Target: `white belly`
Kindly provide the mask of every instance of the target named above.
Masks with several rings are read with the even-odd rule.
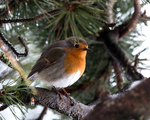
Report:
[[[67,75],[63,75],[65,76],[54,81],[47,81],[41,78],[42,81],[47,83],[48,84],[52,86],[56,86],[54,87],[60,88],[64,87],[64,88],[69,86],[75,83],[80,77],[80,71],[79,71],[76,73],[70,74],[66,76]],[[39,78],[41,77],[39,76],[38,76]]]

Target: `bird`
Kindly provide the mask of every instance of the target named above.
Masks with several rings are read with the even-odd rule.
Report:
[[[59,93],[56,88],[62,88],[62,89],[69,98],[73,101],[69,96],[65,90],[64,88],[65,88],[72,85],[73,84],[81,77],[85,70],[86,62],[86,57],[87,51],[91,51],[92,50],[88,48],[88,44],[87,43],[84,39],[77,37],[70,37],[66,40],[62,40],[55,42],[47,47],[43,52],[40,57],[32,68],[31,71],[28,76],[28,79],[34,79],[39,78],[40,80],[53,87],[55,91],[59,94]]]

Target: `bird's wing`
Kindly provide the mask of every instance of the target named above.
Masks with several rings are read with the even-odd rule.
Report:
[[[66,54],[66,51],[62,48],[58,47],[53,49],[52,49],[49,51],[44,51],[41,56],[36,63],[32,68],[30,73],[29,73],[28,77],[32,76],[33,74],[37,72],[41,72],[42,70],[47,68],[53,64],[54,64]]]

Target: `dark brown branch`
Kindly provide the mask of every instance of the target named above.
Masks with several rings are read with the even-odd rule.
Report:
[[[137,68],[137,66],[139,62],[139,58],[137,57],[139,57],[138,53],[135,57],[134,67]]]
[[[134,0],[134,13],[132,17],[127,24],[123,24],[119,26],[120,30],[119,39],[123,37],[127,34],[131,32],[136,26],[139,21],[141,12],[140,9],[141,8],[140,4],[140,0]]]
[[[25,22],[31,22],[36,21],[48,15],[56,14],[57,13],[61,11],[62,10],[57,9],[59,10],[53,10],[43,14],[41,14],[35,17],[30,18],[26,18],[14,19],[4,19],[0,20],[0,24],[5,23],[15,23],[22,22],[20,23]]]
[[[7,0],[6,0],[8,12],[8,14],[12,13],[10,11],[10,8]]]
[[[28,55],[28,48],[24,41],[23,41],[21,37],[18,37],[18,39],[24,47],[25,49],[25,53],[18,53],[12,44],[6,39],[1,31],[0,32],[0,36],[4,43],[15,53],[17,57],[24,57]]]
[[[128,91],[124,94],[118,97],[112,99],[110,98],[103,102],[97,105],[93,111],[87,116],[85,120],[128,120],[133,119],[138,120],[142,117],[143,120],[145,120],[150,117],[150,93],[149,95],[150,87],[150,78],[147,79],[129,91]]]
[[[46,113],[48,109],[48,107],[44,107],[44,108],[38,119],[35,120],[43,120],[43,118]]]
[[[150,16],[149,18],[146,14],[146,10],[143,10],[145,11],[141,14],[140,21],[146,20],[150,20]]]
[[[122,71],[120,68],[120,67],[116,61],[114,64],[114,68],[117,80],[117,84],[118,90],[121,90],[123,86],[122,74],[121,70]]]
[[[107,51],[108,49],[108,52],[111,56],[119,65],[119,66],[123,67],[126,71],[124,72],[126,72],[126,76],[129,81],[133,81],[142,79],[144,78],[143,75],[138,72],[137,71],[131,64],[131,63],[130,59],[129,59],[121,48],[118,44],[117,41],[118,43],[118,35],[119,35],[117,30],[108,30],[110,29],[106,30],[100,33],[100,35],[97,39],[99,40],[97,41],[102,41],[100,40],[104,41],[104,44]]]
[[[28,48],[26,44],[21,37],[18,37],[18,39],[22,45],[23,45],[25,49],[25,53],[20,53],[16,55],[19,57],[24,57],[28,55]]]

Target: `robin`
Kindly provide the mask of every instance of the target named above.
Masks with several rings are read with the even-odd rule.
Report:
[[[66,40],[62,40],[54,43],[47,47],[35,64],[32,68],[31,71],[28,76],[29,79],[33,79],[38,78],[46,83],[50,85],[58,92],[56,89],[57,88],[62,88],[62,89],[68,97],[72,100],[67,93],[64,88],[69,86],[75,83],[82,75],[85,69],[86,61],[86,57],[87,51],[91,51],[92,50],[88,48],[88,46],[87,42],[83,39],[75,37],[71,37]]]

